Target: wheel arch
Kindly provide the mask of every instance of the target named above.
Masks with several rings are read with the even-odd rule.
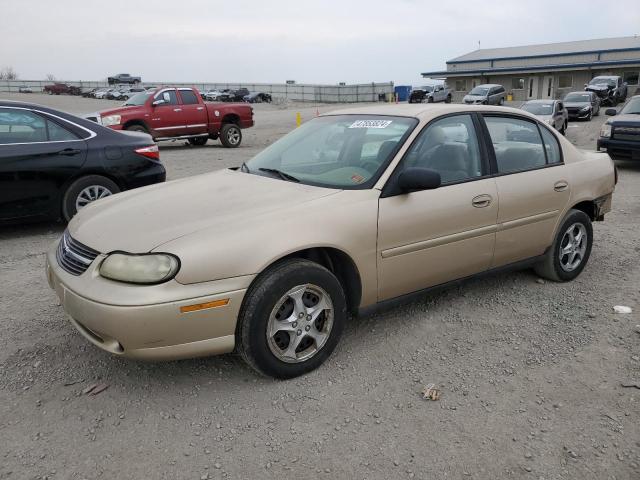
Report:
[[[356,313],[360,305],[362,294],[362,283],[360,273],[355,262],[346,252],[334,247],[316,246],[294,251],[270,262],[253,281],[252,284],[265,272],[269,270],[275,265],[288,259],[298,258],[308,260],[323,266],[333,273],[337,278],[341,285],[344,291],[347,303],[347,308],[350,313]]]
[[[146,132],[151,133],[152,130],[150,128],[147,124],[147,123],[140,119],[134,119],[128,121],[123,124],[123,129],[127,129],[129,127],[134,125],[138,125],[143,127],[148,131]]]
[[[596,213],[597,209],[596,202],[592,200],[584,200],[577,203],[571,207],[568,211],[572,209],[578,210],[583,212],[589,217],[591,221],[595,221],[597,217],[596,218]]]
[[[222,125],[232,123],[230,124],[234,124],[239,125],[240,121],[240,117],[238,114],[234,113],[228,113],[223,116],[221,123]]]

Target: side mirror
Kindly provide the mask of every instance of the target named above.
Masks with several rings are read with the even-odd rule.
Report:
[[[605,110],[605,114],[608,116],[614,116],[618,113],[617,112],[614,108],[609,108]]]
[[[405,169],[399,174],[398,181],[398,186],[403,192],[407,192],[425,190],[435,189],[441,186],[441,177],[438,172],[430,169],[418,167],[410,167]]]
[[[155,107],[166,103],[167,102],[163,99],[159,99],[152,102],[152,106],[154,106]]]

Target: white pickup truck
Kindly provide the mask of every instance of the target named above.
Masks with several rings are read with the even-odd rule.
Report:
[[[451,103],[451,92],[446,85],[429,85],[413,89],[411,92],[409,99],[409,103],[422,103],[426,102],[429,103],[440,102]]]

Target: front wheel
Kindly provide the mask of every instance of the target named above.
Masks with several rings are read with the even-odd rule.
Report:
[[[559,130],[562,135],[566,135],[567,125],[567,121],[565,120],[563,124],[563,125],[560,130]]]
[[[500,106],[503,106],[504,104],[504,98],[500,98],[499,103]]]
[[[453,98],[449,95],[448,95],[445,100],[445,103],[451,103],[452,99]]]
[[[238,147],[241,143],[242,139],[242,133],[240,127],[235,124],[223,124],[220,134],[220,140],[224,147],[229,148],[234,148]]]
[[[339,281],[330,271],[318,264],[304,259],[288,259],[277,264],[259,276],[246,295],[239,315],[236,336],[239,352],[247,363],[259,373],[281,379],[293,378],[309,372],[321,365],[330,355],[337,345],[345,325],[347,316],[345,295]]]
[[[554,242],[541,262],[534,267],[536,273],[543,278],[558,282],[570,281],[576,278],[583,270],[589,258],[593,241],[593,231],[590,218],[583,212],[579,210],[571,209],[567,214],[556,234]]]
[[[111,195],[120,192],[119,187],[111,180],[105,177],[98,175],[89,175],[75,180],[67,189],[63,197],[62,208],[62,214],[67,223],[80,209],[97,200]]]

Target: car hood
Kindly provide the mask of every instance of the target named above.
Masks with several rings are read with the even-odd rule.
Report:
[[[139,106],[119,106],[119,107],[102,110],[98,112],[101,117],[116,114],[121,114],[125,112],[128,113],[135,113],[136,110],[140,110],[142,113],[143,109]]]
[[[567,108],[582,108],[586,107],[591,106],[591,102],[565,102],[564,105]]]
[[[487,97],[486,96],[474,95],[464,95],[466,96],[462,99],[465,100],[474,100],[472,101],[486,100]]]
[[[226,169],[211,173],[137,189],[109,197],[91,204],[83,209],[73,218],[68,227],[71,236],[80,242],[103,253],[119,250],[135,253],[149,252],[163,244],[205,229],[212,231],[212,239],[221,236],[231,227],[250,223],[259,217],[277,210],[286,216],[286,209],[340,192],[340,190],[310,186]]]
[[[621,123],[633,123],[640,126],[640,114],[619,114],[612,118],[606,122],[612,124]]]
[[[586,91],[590,90],[596,92],[603,92],[613,88],[606,85],[588,85],[585,89]]]

